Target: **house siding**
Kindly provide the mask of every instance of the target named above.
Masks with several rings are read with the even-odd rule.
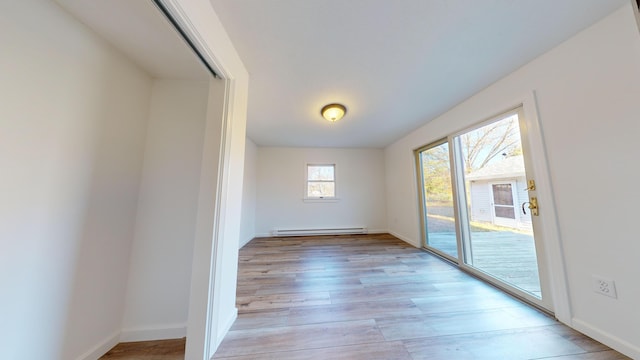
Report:
[[[492,204],[490,186],[486,181],[472,181],[470,184],[471,210],[471,220],[473,221],[492,222],[491,202]]]

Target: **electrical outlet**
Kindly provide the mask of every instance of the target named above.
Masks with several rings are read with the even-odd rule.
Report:
[[[594,275],[593,276],[593,288],[595,292],[603,295],[611,297],[615,299],[617,298],[616,288],[615,287],[615,283],[613,280]]]

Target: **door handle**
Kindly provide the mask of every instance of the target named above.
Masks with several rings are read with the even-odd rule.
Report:
[[[535,191],[536,189],[535,181],[533,180],[528,180],[528,184],[527,182],[528,187],[524,190],[525,192],[530,191]]]
[[[537,198],[535,197],[531,197],[529,202],[526,202],[522,203],[522,208],[523,214],[527,215],[525,207],[528,203],[528,207],[531,211],[531,215],[535,216],[539,216],[539,212]]]

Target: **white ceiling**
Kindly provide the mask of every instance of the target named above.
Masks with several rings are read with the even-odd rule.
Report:
[[[151,75],[158,78],[195,79],[207,78],[209,74],[204,66],[186,43],[162,15],[159,9],[149,0],[55,0],[68,12],[124,53]]]
[[[260,146],[350,147],[384,147],[557,45],[618,8],[629,0],[298,0],[210,0],[251,75],[247,129],[249,137]],[[347,106],[348,112],[343,120],[331,124],[318,114],[322,106],[331,102],[340,102]]]
[[[629,0],[210,0],[251,75],[247,129],[249,137],[261,146],[350,147],[384,147],[530,61],[621,6]],[[105,38],[156,77],[200,79],[209,75],[185,43],[149,0],[55,0],[74,16]],[[319,114],[321,107],[332,101],[347,105],[348,114],[338,123],[327,122]]]

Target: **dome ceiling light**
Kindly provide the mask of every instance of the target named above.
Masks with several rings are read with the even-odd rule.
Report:
[[[333,103],[334,104],[329,104],[323,107],[321,111],[322,116],[327,120],[331,122],[335,122],[341,119],[345,115],[347,110],[345,106],[341,104]]]

